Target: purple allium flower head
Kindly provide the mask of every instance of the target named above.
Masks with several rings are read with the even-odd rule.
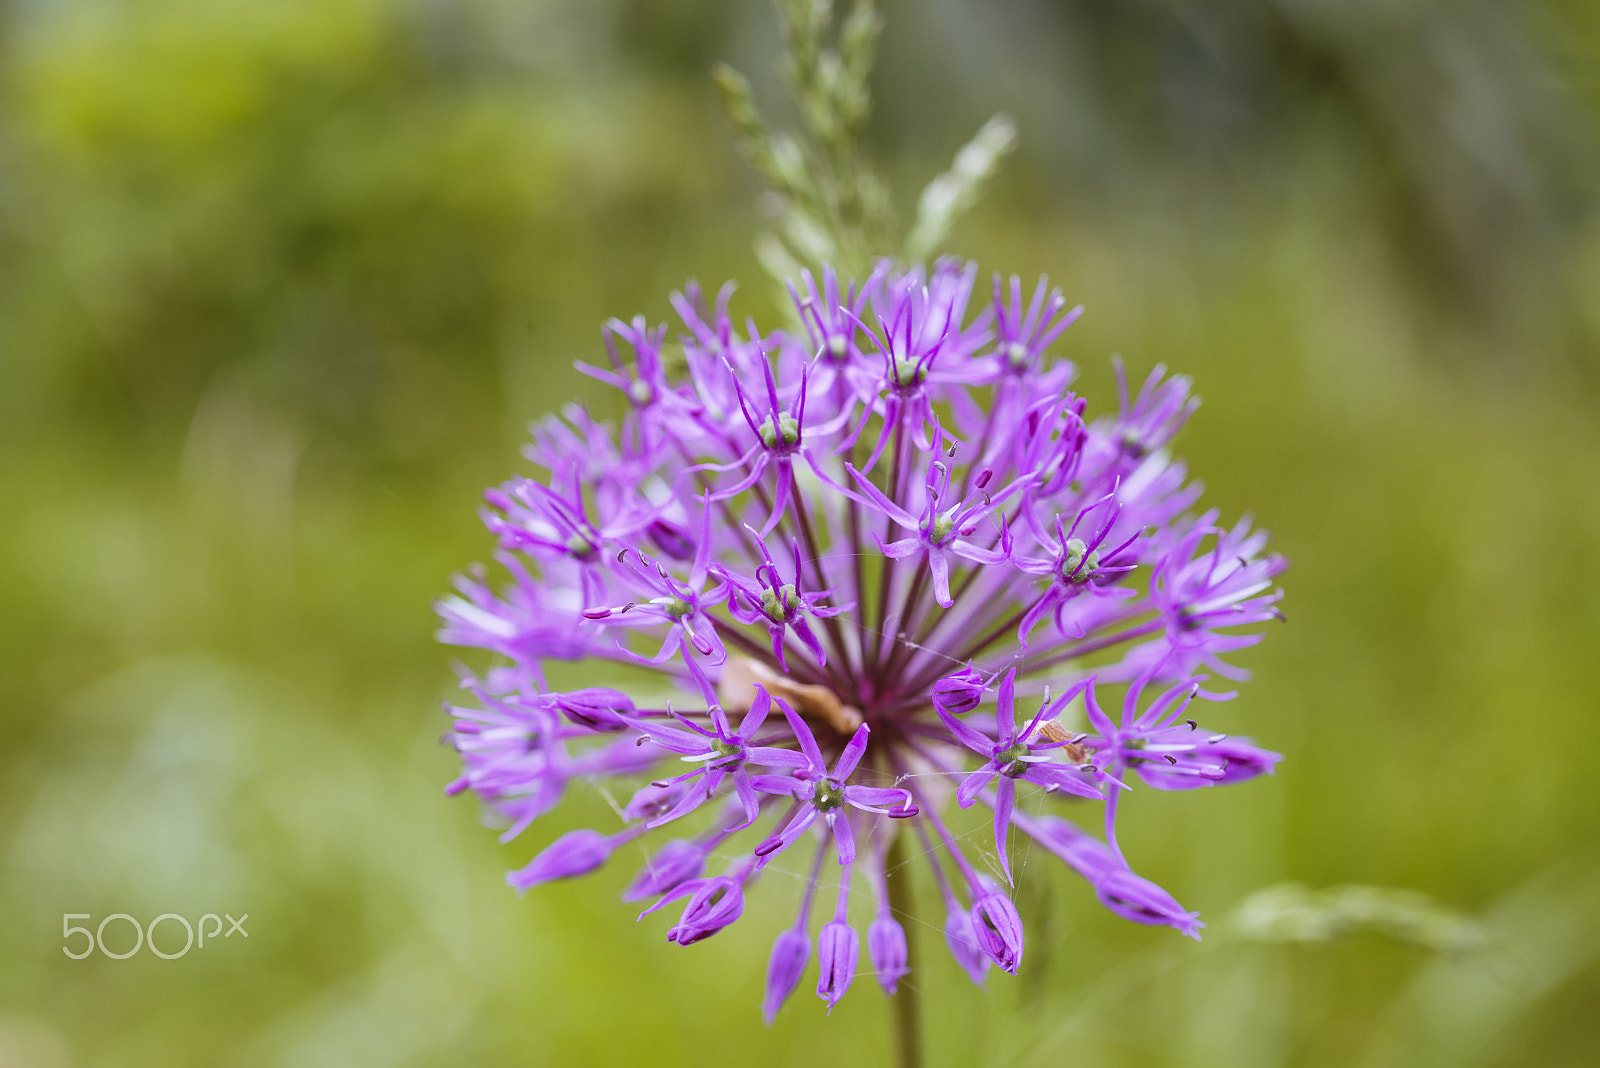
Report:
[[[854,877],[863,876],[877,906],[865,940],[877,981],[891,993],[906,975],[906,932],[888,905],[888,878],[931,877],[945,911],[946,945],[976,983],[993,964],[1014,973],[1024,956],[1024,929],[1011,898],[1013,835],[1027,836],[1073,868],[1112,912],[1199,937],[1198,917],[1129,867],[1115,836],[1119,798],[1133,788],[1176,790],[1238,782],[1273,771],[1279,755],[1200,725],[1190,705],[1233,696],[1204,689],[1206,677],[1246,678],[1231,657],[1259,641],[1281,595],[1272,583],[1286,564],[1247,520],[1224,526],[1169,448],[1197,404],[1187,379],[1157,370],[1134,392],[1117,364],[1117,405],[1101,416],[1071,390],[1075,367],[1052,352],[1081,313],[1042,280],[1029,297],[1015,278],[975,291],[976,267],[947,259],[926,272],[881,265],[863,282],[805,273],[791,289],[800,332],[768,331],[730,318],[731,285],[711,300],[695,285],[671,297],[683,329],[612,320],[603,331],[605,360],[582,371],[620,391],[616,430],[574,405],[537,425],[525,454],[535,469],[488,491],[484,517],[509,578],[499,590],[476,568],[439,605],[441,641],[488,650],[496,664],[465,680],[448,739],[463,761],[449,792],[475,791],[514,839],[580,786],[601,781],[621,820],[608,829],[568,831],[507,878],[518,889],[599,869],[625,843],[648,857],[623,896],[649,903],[639,918],[679,906],[667,939],[688,947],[740,919],[746,895],[769,866],[799,877],[798,918],[774,942],[762,1008],[769,1022],[798,984],[816,938],[820,996],[834,1005],[855,977],[862,939],[845,914]],[[811,900],[840,873],[835,916],[813,929]],[[1041,807],[1085,810],[1104,825],[1104,839]],[[610,684],[553,688],[560,677]]]

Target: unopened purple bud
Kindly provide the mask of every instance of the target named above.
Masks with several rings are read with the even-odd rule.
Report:
[[[879,916],[868,928],[868,949],[878,982],[888,994],[895,994],[899,979],[908,974],[906,937],[902,926],[890,916]]]
[[[972,927],[978,944],[984,953],[1004,970],[1012,974],[1018,971],[1024,948],[1022,923],[1013,903],[1002,893],[995,891],[983,894],[975,902],[971,910]]]
[[[972,921],[967,912],[953,904],[948,913],[944,931],[946,942],[951,954],[974,982],[980,985],[984,982],[990,960],[979,945],[973,927]]]
[[[939,679],[932,688],[932,701],[939,711],[952,715],[962,715],[976,708],[983,700],[984,688],[981,676],[970,665]]]
[[[657,519],[646,527],[645,532],[651,541],[664,555],[679,561],[688,561],[695,556],[695,545],[681,532],[673,526]]]
[[[554,701],[572,723],[602,732],[620,732],[628,726],[620,716],[633,714],[635,706],[629,697],[617,690],[604,687],[592,687],[554,695]]]
[[[1276,762],[1282,759],[1281,755],[1257,747],[1248,740],[1220,736],[1215,740],[1198,746],[1181,756],[1167,756],[1168,764],[1154,759],[1143,760],[1134,767],[1140,778],[1149,785],[1162,790],[1183,790],[1244,781],[1272,771]]]
[[[624,901],[635,901],[664,894],[687,880],[698,877],[706,864],[706,849],[692,840],[674,839],[665,843],[650,856],[644,867],[630,884],[623,896]]]
[[[818,936],[819,973],[817,996],[829,1002],[829,1012],[846,993],[854,979],[859,959],[859,938],[853,927],[846,922],[836,920],[825,924]]]
[[[1123,867],[1106,868],[1092,883],[1098,898],[1106,908],[1124,918],[1138,923],[1152,925],[1168,925],[1197,940],[1203,924],[1199,922],[1197,913],[1188,912],[1163,888]]]
[[[683,794],[697,785],[692,779],[664,784],[650,783],[637,790],[622,811],[623,820],[631,821],[651,819],[668,811],[680,800]]]
[[[711,936],[737,920],[742,914],[744,903],[742,888],[738,880],[725,876],[705,880],[692,895],[677,924],[668,931],[667,940],[681,946],[687,946]]]
[[[660,750],[641,738],[622,738],[589,752],[574,760],[575,774],[596,776],[636,774],[650,770],[658,764],[662,755]]]
[[[614,847],[611,839],[591,829],[579,829],[567,833],[538,854],[524,868],[507,873],[507,882],[515,889],[524,890],[544,882],[588,874],[606,862]]]
[[[1263,749],[1244,739],[1227,738],[1210,746],[1210,751],[1224,759],[1226,764],[1221,777],[1214,781],[1218,784],[1236,783],[1273,772],[1276,763],[1282,759],[1281,754]]]
[[[774,942],[770,956],[763,1007],[765,1022],[770,1028],[779,1010],[798,984],[808,962],[811,948],[809,935],[803,930],[791,928],[781,933]]]

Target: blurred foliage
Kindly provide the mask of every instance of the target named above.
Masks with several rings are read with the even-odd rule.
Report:
[[[1254,941],[1321,945],[1363,930],[1377,932],[1399,940],[1449,953],[1468,953],[1483,949],[1484,935],[1479,925],[1440,906],[1437,902],[1418,892],[1366,886],[1349,886],[1313,891],[1301,885],[1290,883],[1263,888],[1248,895],[1233,911],[1223,933]]]
[[[437,744],[450,655],[432,644],[429,605],[452,571],[489,552],[473,511],[480,489],[515,468],[523,423],[571,396],[611,404],[569,368],[612,314],[666,317],[666,294],[689,277],[746,281],[735,311],[773,315],[749,239],[765,224],[708,74],[720,57],[746,73],[774,128],[791,126],[771,9],[728,2],[497,0],[10,0],[0,45],[0,641],[0,1064],[40,1066],[867,1063],[887,1050],[883,1008],[866,982],[828,1019],[803,996],[766,1032],[756,1009],[767,944],[796,890],[775,871],[734,930],[682,951],[616,901],[627,868],[516,898],[500,874],[605,803],[578,790],[550,826],[502,848],[467,803],[439,796],[454,761]],[[1123,845],[1213,927],[1201,946],[1109,917],[1058,864],[1028,862],[1021,878],[1031,944],[1022,976],[976,992],[939,952],[926,953],[931,1046],[947,1064],[1586,1065],[1600,1036],[1600,793],[1587,760],[1600,744],[1600,599],[1600,170],[1600,16],[1588,2],[1237,0],[1220,3],[886,3],[872,111],[859,130],[876,172],[904,205],[991,113],[1015,115],[1022,145],[948,243],[992,269],[1050,275],[1090,314],[1062,340],[1096,408],[1110,398],[1109,353],[1194,374],[1208,400],[1181,445],[1225,513],[1253,510],[1291,559],[1287,624],[1245,659],[1257,677],[1220,715],[1289,756],[1272,781],[1132,805]],[[249,934],[173,960],[60,956],[59,914],[250,912]],[[1374,916],[1471,917],[1482,949],[1446,954],[1372,934],[1264,941],[1239,934],[1369,927]],[[1425,899],[1262,886],[1409,886]]]

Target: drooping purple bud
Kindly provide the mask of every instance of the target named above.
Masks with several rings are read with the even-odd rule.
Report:
[[[604,864],[615,847],[612,839],[591,829],[580,829],[566,833],[533,858],[531,862],[521,869],[507,873],[507,882],[515,889],[524,890],[544,882],[588,874]]]
[[[704,868],[707,850],[701,845],[686,839],[674,839],[665,843],[654,852],[624,893],[623,901],[636,901],[663,894],[690,879],[698,877]]]
[[[948,912],[944,932],[947,945],[952,955],[969,976],[975,984],[983,985],[990,960],[979,945],[968,913],[953,902]]]
[[[1141,924],[1170,926],[1198,941],[1204,924],[1198,920],[1198,913],[1188,912],[1163,888],[1121,866],[1105,868],[1092,883],[1097,896],[1104,906],[1121,917]]]
[[[735,921],[742,915],[744,904],[743,891],[739,881],[728,875],[698,881],[702,884],[695,889],[678,922],[668,931],[667,940],[681,946],[687,946],[709,937]]]
[[[1013,903],[1002,892],[990,891],[978,897],[971,909],[971,922],[976,941],[984,953],[1004,970],[1012,974],[1017,973],[1024,950],[1022,923]]]
[[[1198,919],[1198,913],[1188,912],[1160,886],[1135,874],[1103,843],[1066,820],[1050,816],[1039,816],[1017,821],[1019,826],[1063,860],[1088,881],[1103,905],[1116,914],[1131,921],[1151,925],[1170,925],[1184,934],[1199,939],[1198,931],[1205,926]]]
[[[868,950],[878,981],[887,994],[895,994],[899,979],[908,974],[906,937],[902,926],[890,916],[881,915],[870,925],[868,933]]]
[[[1019,814],[1012,821],[1070,866],[1081,876],[1093,884],[1105,871],[1123,866],[1107,846],[1071,822],[1061,818],[1047,815],[1028,817]]]
[[[859,961],[859,937],[853,927],[844,921],[835,920],[825,924],[818,936],[819,968],[817,996],[829,1002],[829,1012],[845,994],[853,981]]]
[[[633,714],[635,707],[631,699],[620,691],[604,687],[592,687],[554,695],[554,701],[571,722],[601,732],[620,732],[628,726],[620,716]]]
[[[809,935],[802,929],[790,928],[782,932],[775,941],[771,953],[762,1008],[766,1025],[771,1026],[780,1008],[796,987],[809,960],[811,946]]]
[[[932,702],[939,711],[952,715],[962,715],[977,707],[983,699],[984,689],[982,678],[976,670],[970,665],[943,677],[932,686]]]

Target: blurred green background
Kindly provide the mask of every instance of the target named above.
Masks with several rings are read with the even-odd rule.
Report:
[[[744,281],[736,309],[778,319],[749,242],[762,223],[758,184],[738,160],[706,75],[720,57],[749,72],[764,106],[785,116],[771,8],[716,0],[6,0],[0,22],[0,1066],[306,1066],[879,1064],[888,1051],[884,1000],[866,976],[830,1020],[804,987],[770,1032],[757,1012],[767,947],[796,890],[770,878],[735,929],[683,951],[617,901],[625,869],[515,897],[501,873],[604,806],[580,790],[520,841],[499,847],[470,799],[441,796],[455,761],[438,743],[453,653],[433,643],[430,601],[491,546],[474,513],[481,488],[515,471],[525,422],[573,395],[611,404],[573,371],[610,315],[668,318],[667,293],[689,278]],[[1600,8],[1584,0],[1231,0],[1221,2],[889,2],[872,145],[903,206],[991,111],[1012,111],[1024,145],[952,244],[988,270],[1051,275],[1089,314],[1063,339],[1095,410],[1111,403],[1109,355],[1193,373],[1206,402],[1180,444],[1225,515],[1253,512],[1289,556],[1287,623],[1241,660],[1257,677],[1215,720],[1287,754],[1277,777],[1233,790],[1135,797],[1123,839],[1135,864],[1212,922],[1203,946],[1110,917],[1061,866],[1035,861],[1022,874],[1030,941],[1023,973],[973,990],[926,928],[921,943],[936,1065],[1590,1065],[1600,1036],[1600,299]],[[1265,937],[1236,906],[1254,889],[1282,882],[1412,887],[1483,925],[1484,947],[1451,954],[1371,932],[1313,944]],[[59,915],[249,913],[248,931],[173,960],[63,957]]]

